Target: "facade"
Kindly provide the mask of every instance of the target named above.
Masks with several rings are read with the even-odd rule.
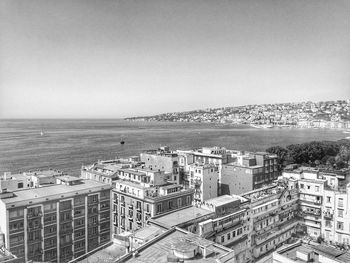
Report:
[[[213,164],[201,164],[196,163],[189,165],[188,169],[189,175],[189,188],[193,189],[195,190],[194,195],[194,202],[202,202],[207,200],[218,196],[218,180],[219,174],[218,167]]]
[[[145,226],[150,218],[175,211],[192,205],[194,189],[185,189],[181,186],[177,184],[167,182],[167,175],[162,171],[157,171],[141,169],[120,169],[118,172],[118,180],[115,181],[113,187],[113,199],[114,233],[119,234],[128,231],[133,231]]]
[[[235,251],[235,259],[237,263],[241,263],[250,262],[251,258],[250,248],[250,240],[249,211],[248,200],[238,196],[233,196],[226,195],[208,200],[200,207],[215,212],[216,216],[212,218],[199,223],[198,226],[198,232],[199,236],[213,241],[218,244],[225,246]]]
[[[251,248],[252,258],[255,260],[276,249],[277,246],[291,238],[299,223],[298,212],[298,194],[297,183],[294,181],[287,181],[244,194],[242,196],[250,201],[249,207],[250,215],[250,222]]]
[[[52,169],[47,170],[42,170],[32,171],[16,174],[11,174],[11,172],[5,172],[3,176],[0,177],[0,192],[5,191],[13,191],[26,189],[39,187],[56,183],[56,178],[64,175],[65,174],[61,171],[56,170]]]
[[[149,150],[144,152],[140,154],[140,161],[144,164],[146,168],[153,170],[158,170],[163,171],[169,175],[169,180],[175,183],[179,184],[181,183],[179,163],[178,162],[179,158],[177,153],[170,151],[169,147],[161,147],[156,150]]]
[[[137,160],[131,159],[114,159],[116,160],[112,160],[98,161],[98,162],[91,165],[86,166],[82,166],[81,171],[81,178],[99,181],[105,183],[112,184],[112,181],[118,178],[118,170],[122,168],[129,168],[133,167],[137,165]]]
[[[262,152],[254,153],[235,152],[231,154],[235,161],[222,165],[221,188],[221,194],[240,194],[260,188],[271,183],[278,178],[277,155]]]
[[[5,235],[5,247],[24,262],[31,261],[67,262],[111,241],[111,211],[110,207],[111,185],[89,180],[82,180],[78,178],[67,176],[59,177],[56,185],[5,193],[0,194],[0,227]]]
[[[185,183],[189,184],[190,180],[188,170],[189,165],[197,163],[198,164],[212,164],[216,166],[218,170],[218,195],[222,194],[221,193],[221,181],[222,165],[227,163],[231,161],[231,156],[225,148],[215,147],[204,147],[197,150],[186,151],[178,150],[179,158],[179,164],[185,174]]]
[[[339,245],[350,246],[350,216],[348,210],[350,203],[350,184],[348,184],[346,178],[335,174],[321,172],[307,168],[301,168],[293,171],[285,171],[282,176],[284,178],[292,179],[298,182],[298,189],[300,193],[300,215],[303,219],[306,228],[307,234],[315,239],[321,237],[328,243]]]

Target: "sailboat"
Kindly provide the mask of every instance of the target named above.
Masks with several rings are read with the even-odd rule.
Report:
[[[40,135],[43,136],[44,136],[44,134],[43,130],[41,130]]]

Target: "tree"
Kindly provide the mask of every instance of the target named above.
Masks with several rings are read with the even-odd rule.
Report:
[[[343,161],[347,163],[348,164],[349,164],[350,156],[350,148],[349,146],[341,145],[339,150],[339,154],[338,154],[342,160]]]
[[[266,153],[267,152],[278,155],[277,156],[277,160],[279,169],[280,171],[284,165],[287,156],[288,150],[280,146],[273,146],[266,149]]]

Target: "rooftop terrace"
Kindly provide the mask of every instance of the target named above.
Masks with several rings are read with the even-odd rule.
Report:
[[[12,197],[2,199],[0,200],[6,204],[13,204],[17,202],[23,202],[21,201],[31,202],[36,199],[53,197],[57,198],[60,196],[65,196],[65,197],[74,195],[77,193],[81,193],[81,191],[87,191],[94,189],[110,189],[110,185],[98,181],[88,180],[82,180],[82,184],[66,185],[62,184],[56,185],[51,185],[43,187],[37,188],[27,189],[14,192]]]

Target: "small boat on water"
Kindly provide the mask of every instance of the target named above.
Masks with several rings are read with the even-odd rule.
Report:
[[[40,136],[44,136],[44,133],[42,129],[40,132]]]
[[[120,140],[120,144],[123,145],[125,144],[125,141],[122,137]]]

